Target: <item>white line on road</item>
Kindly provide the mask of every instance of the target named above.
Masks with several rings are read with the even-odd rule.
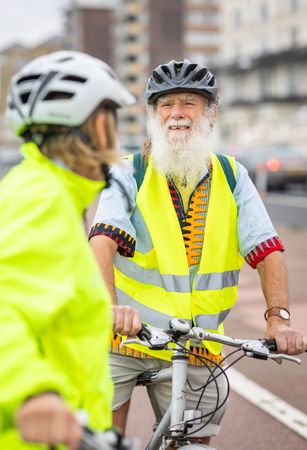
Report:
[[[243,397],[250,402],[270,415],[307,440],[307,415],[298,410],[260,386],[235,369],[229,369],[228,373],[231,386],[231,389]]]

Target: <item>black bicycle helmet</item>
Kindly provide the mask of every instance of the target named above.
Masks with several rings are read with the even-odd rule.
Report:
[[[150,104],[154,103],[160,96],[170,92],[178,92],[180,91],[195,92],[210,99],[215,100],[217,96],[217,85],[215,77],[203,64],[192,63],[189,59],[185,59],[182,61],[177,61],[173,60],[165,64],[160,65],[154,69],[151,76],[149,77],[145,94],[147,102]]]

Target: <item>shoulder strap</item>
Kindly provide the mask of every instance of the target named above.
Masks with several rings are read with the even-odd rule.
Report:
[[[143,181],[147,167],[147,162],[140,152],[138,152],[133,155],[133,174],[137,184],[138,190],[139,190]]]
[[[231,165],[228,159],[225,155],[215,153],[222,167],[228,183],[231,191],[233,193],[236,186],[236,179]]]
[[[145,174],[147,167],[147,162],[140,152],[138,152],[133,155],[133,174],[137,184],[138,190],[139,190],[142,184]],[[231,192],[233,193],[236,186],[236,179],[231,165],[228,159],[225,155],[220,154],[216,154],[217,158],[218,158],[223,170],[230,188]]]

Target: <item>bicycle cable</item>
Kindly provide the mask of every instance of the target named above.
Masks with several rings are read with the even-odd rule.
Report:
[[[206,365],[210,373],[210,375],[205,385],[204,385],[199,388],[193,388],[189,380],[187,379],[188,385],[193,392],[196,392],[202,390],[202,392],[197,402],[196,409],[199,407],[202,398],[208,385],[214,381],[216,389],[217,395],[217,399],[215,407],[211,412],[202,415],[196,418],[187,420],[186,423],[189,424],[195,421],[200,419],[207,418],[203,425],[189,433],[185,433],[184,436],[188,436],[193,435],[197,432],[203,429],[206,425],[210,423],[215,414],[226,402],[229,396],[230,390],[230,386],[226,371],[237,362],[245,356],[245,354],[242,355],[234,361],[228,366],[225,369],[220,366],[220,364],[225,362],[225,360],[236,353],[240,352],[242,349],[237,349],[225,356],[219,364],[203,356],[197,355],[188,350],[182,345],[177,342],[177,345],[186,353],[194,356],[204,364],[206,364],[205,361],[209,362],[215,366],[213,370],[209,365]],[[216,379],[222,375],[224,376],[227,384],[227,391],[224,399],[219,405],[220,398],[218,385]],[[220,373],[215,376],[214,373],[219,367]]]
[[[182,437],[190,436],[190,435],[194,434],[204,428],[211,420],[215,414],[217,410],[221,408],[227,400],[229,393],[230,389],[229,382],[228,378],[223,368],[219,366],[219,364],[205,357],[202,357],[193,353],[185,348],[184,346],[177,342],[177,345],[182,349],[184,353],[189,354],[194,356],[202,362],[204,363],[205,360],[213,364],[216,367],[213,369],[207,365],[208,370],[210,371],[210,375],[209,379],[211,378],[210,382],[214,382],[215,384],[217,396],[215,408],[209,413],[205,415],[202,415],[194,419],[190,419],[185,422],[189,424],[195,421],[209,416],[207,420],[202,426],[195,430],[189,433],[183,433]],[[218,366],[222,372],[217,376],[220,376],[223,372],[227,385],[227,390],[225,398],[219,405],[220,399],[219,388],[216,379],[213,375]],[[187,378],[187,382],[191,389],[191,384]],[[205,388],[207,387],[208,383],[207,381]],[[201,388],[204,389],[204,386]]]

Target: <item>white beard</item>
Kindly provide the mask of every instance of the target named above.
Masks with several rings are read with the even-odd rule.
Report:
[[[180,181],[182,185],[195,185],[198,181],[200,176],[206,172],[212,146],[212,142],[209,137],[213,128],[212,123],[207,117],[203,117],[197,122],[193,122],[188,119],[178,119],[180,120],[169,119],[164,125],[159,119],[158,114],[149,109],[148,111],[147,126],[148,135],[151,142],[151,154],[154,166],[162,174]],[[169,130],[169,126],[189,126],[190,128],[185,131]]]

